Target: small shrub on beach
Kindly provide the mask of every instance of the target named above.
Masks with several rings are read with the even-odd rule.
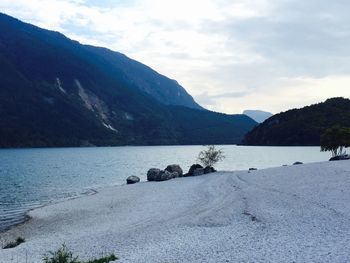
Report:
[[[63,244],[61,248],[54,252],[49,252],[49,255],[46,255],[43,259],[43,263],[108,263],[114,261],[118,259],[114,254],[111,254],[107,256],[90,260],[86,261],[88,262],[81,261],[77,258],[79,257],[74,257],[72,252],[67,248],[65,244]]]
[[[61,248],[54,252],[49,252],[49,255],[47,255],[43,258],[43,262],[46,263],[81,263],[78,261],[78,257],[73,257],[73,255],[71,251],[70,252],[64,243]]]
[[[205,167],[208,166],[212,166],[225,158],[224,153],[221,149],[215,149],[217,148],[213,145],[209,145],[208,147],[207,145],[207,149],[200,152],[197,158],[199,162],[203,164]]]
[[[6,243],[3,247],[3,249],[7,249],[16,247],[21,244],[25,242],[25,239],[21,237],[19,237],[14,241],[13,241]]]

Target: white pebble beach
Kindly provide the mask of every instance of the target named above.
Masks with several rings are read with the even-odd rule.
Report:
[[[113,253],[120,258],[115,262],[170,262],[350,262],[350,161],[337,161],[273,168],[255,171],[220,172],[194,177],[178,178],[163,182],[143,182],[131,185],[115,186],[101,189],[95,194],[35,209],[29,213],[30,219],[25,223],[0,234],[1,242],[12,240],[19,236],[24,237],[26,242],[12,249],[0,249],[0,263],[42,262],[44,253],[56,250],[64,243],[82,260]]]

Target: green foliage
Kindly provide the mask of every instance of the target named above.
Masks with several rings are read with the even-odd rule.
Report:
[[[18,237],[16,240],[17,243],[20,244],[25,242],[25,239],[21,237]]]
[[[114,261],[118,259],[114,254],[111,254],[107,256],[95,259],[89,260],[85,262],[79,260],[78,257],[74,257],[72,252],[67,248],[65,244],[63,244],[61,248],[54,252],[49,252],[49,255],[46,255],[43,259],[43,263],[108,263],[112,261]]]
[[[71,251],[70,252],[64,243],[61,248],[54,252],[49,252],[49,255],[47,255],[43,258],[43,262],[46,263],[81,263],[78,261],[78,257],[73,257],[73,255]]]
[[[14,241],[13,241],[6,243],[3,247],[3,249],[7,249],[16,247],[21,244],[25,242],[25,239],[21,237],[16,237],[18,238]]]
[[[340,156],[346,154],[346,153],[344,149],[345,148],[350,146],[350,128],[337,126],[328,129],[322,134],[321,139],[321,151],[331,151],[333,157],[338,156]]]
[[[255,127],[253,130],[246,134],[243,144],[247,145],[288,146],[319,146],[321,134],[328,128],[335,126],[350,127],[350,100],[345,98],[331,98],[324,102],[298,109],[291,110],[274,115],[261,124]]]
[[[213,145],[209,145],[208,147],[207,145],[207,149],[200,152],[197,158],[199,162],[205,166],[205,167],[208,166],[212,167],[213,165],[222,160],[225,158],[224,153],[221,149],[215,149],[217,148]]]

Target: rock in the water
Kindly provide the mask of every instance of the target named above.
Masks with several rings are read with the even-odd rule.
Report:
[[[134,184],[140,182],[140,178],[136,176],[130,176],[126,179],[128,185],[129,184]]]
[[[181,177],[183,176],[183,172],[182,168],[179,165],[175,164],[171,164],[173,165],[168,165],[165,170],[170,172],[171,173],[175,173],[173,172],[177,173],[177,176],[175,177]]]
[[[152,168],[148,170],[147,175],[147,180],[150,181],[155,181],[155,177],[156,178],[158,177],[160,172],[161,172],[161,170],[156,168]]]
[[[255,171],[259,169],[256,168],[249,168],[249,171]]]
[[[292,164],[294,165],[300,165],[304,163],[298,161],[294,163]]]
[[[193,164],[190,168],[188,174],[187,172],[187,176],[192,176],[194,172],[194,170],[204,168],[199,164]]]
[[[197,176],[202,175],[204,174],[204,170],[206,169],[203,168],[198,168],[193,171],[193,176]]]
[[[208,166],[204,168],[204,174],[206,174],[216,172],[216,171],[213,167],[209,166]]]

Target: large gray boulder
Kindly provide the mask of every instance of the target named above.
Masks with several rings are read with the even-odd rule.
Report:
[[[216,172],[216,171],[213,167],[209,166],[206,166],[204,169],[204,174],[206,174]]]
[[[196,176],[203,175],[205,170],[204,168],[198,168],[193,171],[193,176]]]
[[[195,174],[193,174],[196,169],[203,169],[203,167],[199,164],[193,164],[190,168],[187,174],[183,175],[186,176],[192,176]]]
[[[147,175],[147,180],[150,181],[156,181],[156,178],[160,177],[159,176],[159,172],[160,174],[161,170],[156,168],[152,168],[148,170]]]
[[[155,177],[155,181],[164,181],[172,179],[178,176],[177,172],[172,172],[174,173],[165,170],[164,171],[160,171],[160,173]]]
[[[136,176],[130,176],[126,179],[128,185],[129,184],[134,184],[140,182],[140,178]]]
[[[168,165],[165,170],[171,173],[175,173],[173,172],[177,173],[177,176],[175,177],[181,177],[183,176],[183,172],[182,168],[179,165],[175,164],[171,164],[173,165]]]

